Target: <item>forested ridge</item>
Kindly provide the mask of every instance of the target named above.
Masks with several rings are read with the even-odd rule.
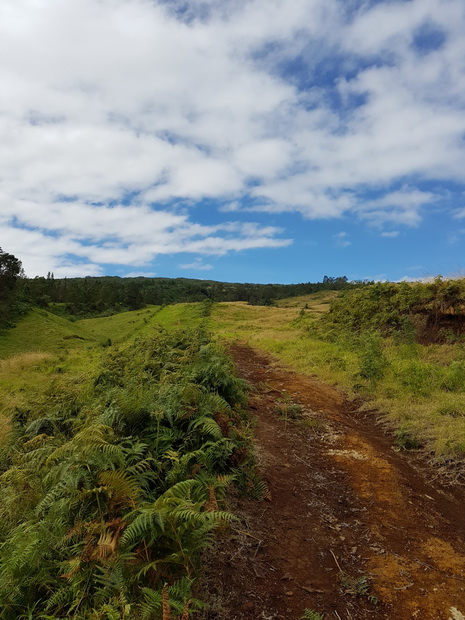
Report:
[[[145,305],[165,305],[175,303],[209,301],[244,301],[251,304],[264,305],[271,304],[274,300],[326,290],[340,290],[356,286],[361,284],[349,282],[346,277],[324,277],[322,282],[293,284],[268,284],[234,283],[182,278],[146,278],[95,277],[56,279],[50,272],[46,278],[21,279],[18,293],[22,299],[40,307],[60,304],[51,310],[64,312],[72,315],[91,316],[100,314],[139,309]]]

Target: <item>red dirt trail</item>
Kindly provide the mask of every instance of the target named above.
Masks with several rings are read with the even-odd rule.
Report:
[[[360,413],[333,388],[284,368],[248,347],[237,345],[231,349],[239,375],[251,384],[250,409],[256,420],[255,441],[262,476],[269,486],[269,498],[259,501],[240,499],[234,509],[242,520],[228,540],[222,540],[209,560],[207,595],[212,606],[206,617],[210,620],[299,620],[306,608],[319,613],[327,620],[389,619],[396,620],[463,620],[465,611],[465,490],[461,487],[445,486],[415,453],[399,452],[392,448],[392,438],[384,435],[373,414]],[[276,411],[277,405],[283,398],[302,405],[302,420],[285,420]]]

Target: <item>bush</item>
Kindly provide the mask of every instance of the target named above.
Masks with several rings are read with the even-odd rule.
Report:
[[[380,336],[370,333],[360,339],[360,351],[359,355],[360,365],[359,376],[372,382],[378,382],[384,375],[388,362],[383,352],[382,340]]]
[[[431,364],[418,360],[413,360],[400,364],[396,371],[396,375],[401,384],[407,388],[412,395],[420,397],[427,397],[437,388],[438,380],[439,368]]]
[[[440,382],[440,386],[443,390],[454,392],[465,391],[465,363],[462,361],[453,361],[450,365],[442,369],[442,376]]]

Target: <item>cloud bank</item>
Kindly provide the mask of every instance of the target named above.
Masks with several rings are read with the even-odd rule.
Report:
[[[465,177],[465,5],[462,0],[423,0],[372,2],[333,0],[232,0],[226,4],[210,1],[98,0],[3,0],[0,7],[0,75],[3,94],[0,109],[0,244],[22,257],[28,276],[53,270],[58,275],[102,274],[109,265],[130,266],[133,273],[152,265],[155,256],[188,252],[198,257],[261,248],[280,248],[292,242],[281,226],[263,224],[265,218],[295,211],[306,219],[352,217],[376,226],[418,226],[425,209],[438,208],[451,191],[463,192]],[[196,259],[183,267],[206,264]],[[211,218],[200,215],[210,209]]]

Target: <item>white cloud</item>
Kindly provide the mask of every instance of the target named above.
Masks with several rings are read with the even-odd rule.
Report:
[[[0,219],[2,227],[2,242],[5,247],[15,248],[15,253],[20,256],[27,274],[31,277],[53,271],[58,278],[73,275],[100,275],[105,264],[143,266],[149,263],[158,255],[192,252],[210,255],[223,255],[228,252],[265,247],[286,247],[292,240],[277,237],[283,232],[279,228],[252,223],[227,222],[212,226],[199,225],[191,221],[187,215],[163,210],[155,210],[145,205],[121,206],[98,206],[75,202],[64,202],[47,205],[29,200],[11,206],[4,204]]]
[[[417,282],[428,283],[433,282],[436,276],[413,277],[409,276],[403,276],[403,277],[396,281],[397,282]]]
[[[371,200],[366,200],[359,204],[357,210],[361,218],[368,220],[372,223],[377,225],[381,225],[386,222],[391,222],[413,226],[417,225],[421,220],[421,211],[425,206],[437,201],[439,197],[432,193],[413,189],[409,187],[404,187],[400,190],[387,193],[378,198]]]
[[[155,272],[138,271],[135,271],[124,274],[124,277],[130,278],[145,277],[154,277],[158,274]]]
[[[347,247],[351,245],[352,244],[350,240],[349,239],[349,235],[346,231],[342,231],[333,235],[335,242],[335,244],[339,247]]]
[[[423,181],[465,183],[465,114],[465,6],[462,0],[413,0],[409,2],[347,3],[342,0],[234,0],[228,3],[137,0],[44,0],[3,0],[0,7],[0,76],[3,94],[0,112],[0,218],[3,244],[23,258],[29,272],[54,269],[101,272],[103,264],[147,265],[160,253],[192,252],[216,254],[245,249],[288,246],[279,228],[256,227],[250,235],[239,223],[235,231],[222,224],[197,224],[195,205],[205,199],[218,201],[220,213],[251,212],[278,214],[295,211],[307,218],[338,218],[345,213],[374,224],[419,225],[424,207],[441,202],[441,191],[423,191]],[[416,32],[426,24],[441,31],[444,41],[424,54],[414,47]],[[32,234],[36,242],[28,246]]]
[[[218,210],[223,213],[236,212],[242,210],[241,207],[240,203],[238,201],[234,201],[220,206]]]
[[[447,241],[449,245],[454,245],[456,244],[463,239],[463,237],[465,234],[465,229],[463,228],[455,228],[453,232],[449,234]]]
[[[381,233],[381,236],[387,238],[395,238],[399,236],[400,232],[398,231],[385,231]]]
[[[178,267],[181,269],[194,270],[198,270],[205,271],[213,269],[212,265],[207,263],[203,263],[201,259],[195,259],[195,261],[191,263],[185,264],[180,264]]]

